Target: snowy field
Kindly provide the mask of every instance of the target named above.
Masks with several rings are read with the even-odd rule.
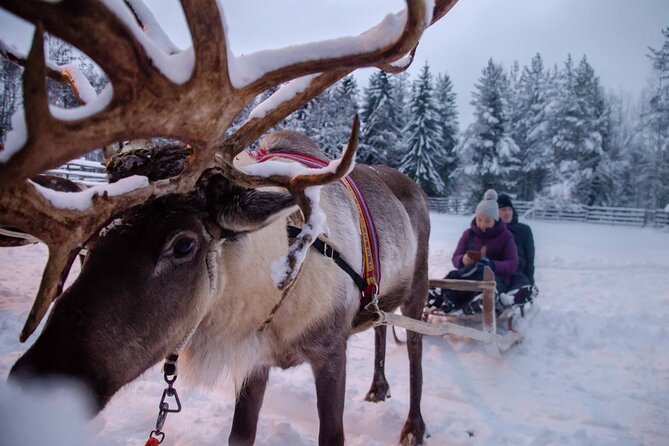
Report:
[[[669,437],[669,245],[669,232],[664,230],[536,221],[532,225],[537,246],[536,279],[541,292],[540,311],[527,331],[527,339],[503,357],[491,357],[476,343],[438,337],[424,338],[424,362],[423,414],[431,434],[428,445],[666,445]],[[158,402],[164,386],[157,366],[121,391],[94,421],[79,427],[77,405],[60,394],[58,401],[34,402],[0,383],[0,445],[75,444],[142,445],[155,423]],[[350,341],[345,416],[347,444],[356,446],[395,445],[408,410],[408,363],[404,347],[388,342],[387,373],[393,397],[385,403],[373,404],[363,401],[372,376],[373,331],[354,336]],[[315,395],[310,369],[304,366],[288,371],[275,371],[271,376],[259,424],[257,445],[312,445],[318,443]],[[0,377],[4,380],[12,364],[28,346],[18,343],[18,336],[32,300],[47,255],[44,246],[0,249]],[[225,445],[233,411],[233,394],[227,382],[213,390],[191,389],[178,380],[176,384],[183,402],[183,413],[169,415],[164,429],[167,435],[164,445]],[[430,259],[431,277],[442,277],[450,268],[450,255],[469,218],[432,214],[433,226]],[[13,431],[21,431],[22,439],[8,438]],[[37,418],[49,414],[49,422]]]

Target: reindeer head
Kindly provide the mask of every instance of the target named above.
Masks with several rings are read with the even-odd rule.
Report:
[[[79,377],[95,388],[101,406],[122,385],[128,382],[179,344],[206,309],[209,290],[217,285],[207,264],[213,255],[297,204],[309,226],[313,203],[305,190],[337,180],[347,173],[354,157],[358,126],[356,118],[348,149],[332,169],[291,175],[252,176],[236,168],[233,159],[264,132],[355,68],[373,66],[397,72],[409,66],[392,64],[415,48],[422,31],[445,14],[457,0],[437,0],[431,13],[425,0],[407,0],[407,9],[369,32],[348,40],[332,54],[332,42],[294,47],[271,60],[285,60],[283,65],[267,65],[248,78],[236,77],[227,46],[224,26],[216,1],[181,0],[193,42],[192,49],[180,52],[172,45],[159,44],[149,38],[162,30],[145,31],[155,22],[139,0],[121,2],[72,0],[51,3],[35,0],[0,0],[0,6],[37,25],[32,47],[25,61],[24,86],[25,124],[24,139],[16,138],[0,152],[0,224],[32,234],[49,245],[49,258],[34,305],[21,335],[22,342],[35,330],[52,302],[61,292],[63,280],[75,255],[84,243],[89,247],[89,255],[75,284],[60,297],[41,338],[13,369],[13,376],[46,373],[61,373]],[[64,205],[26,179],[107,143],[157,136],[176,138],[195,149],[178,177],[150,182],[145,178],[130,178],[89,197],[86,205]],[[112,86],[83,107],[80,118],[53,116],[48,103],[44,77],[51,74],[44,61],[43,34],[45,30],[76,46],[97,62],[107,75]],[[261,92],[288,82],[232,135],[224,135],[235,116]],[[167,68],[170,56],[192,67],[191,71],[177,76]],[[288,255],[308,249],[314,234],[305,234],[297,238]],[[301,265],[294,261],[280,287],[288,287]],[[254,190],[262,186],[278,186],[291,194],[273,194]],[[404,23],[396,30],[382,28],[389,23]],[[250,64],[259,61],[258,55],[245,57]],[[301,51],[321,57],[305,58]],[[104,277],[94,273],[104,269]]]
[[[220,173],[206,172],[194,193],[164,196],[128,210],[117,216],[88,242],[88,252],[79,277],[59,298],[40,338],[12,369],[11,378],[22,380],[41,375],[59,375],[77,378],[88,385],[101,408],[122,385],[133,380],[149,367],[172,352],[200,322],[227,281],[226,270],[219,264],[240,261],[237,257],[245,251],[246,234],[257,230],[296,208],[293,196],[284,193],[259,191],[235,186]]]

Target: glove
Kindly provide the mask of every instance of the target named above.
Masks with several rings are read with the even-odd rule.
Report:
[[[494,261],[484,256],[476,263],[476,267],[478,271],[482,272],[485,266],[489,266],[492,270],[494,273],[495,269],[495,266]]]

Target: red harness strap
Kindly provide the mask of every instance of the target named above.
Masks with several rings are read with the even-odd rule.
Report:
[[[363,277],[367,285],[362,295],[369,297],[380,293],[381,272],[378,235],[371,213],[362,193],[349,175],[339,180],[346,189],[356,206],[361,234],[361,244],[363,256]],[[260,149],[248,152],[250,157],[261,163],[273,158],[285,159],[297,162],[311,168],[319,168],[326,167],[329,163],[310,155],[288,152],[270,152],[265,149]]]

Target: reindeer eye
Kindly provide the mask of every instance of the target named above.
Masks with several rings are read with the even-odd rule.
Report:
[[[184,257],[188,255],[192,252],[196,245],[196,240],[192,238],[188,237],[180,237],[173,245],[173,250],[172,250],[174,257],[179,258]]]

